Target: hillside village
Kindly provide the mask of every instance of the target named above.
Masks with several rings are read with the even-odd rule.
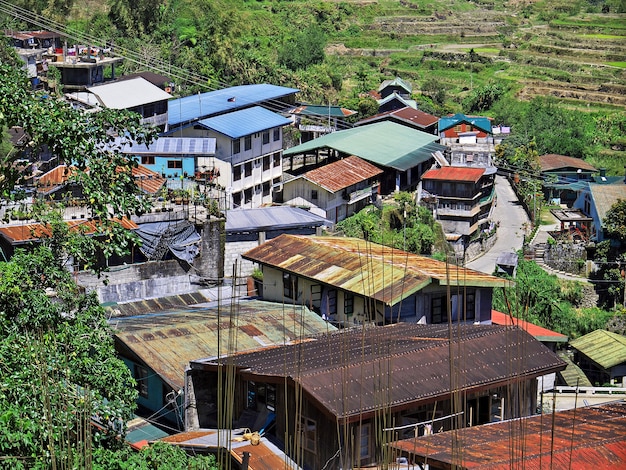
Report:
[[[33,89],[60,95],[72,107],[87,113],[124,109],[139,113],[142,122],[159,130],[153,142],[133,142],[118,134],[108,145],[133,162],[132,179],[150,210],[118,221],[121,230],[134,232],[142,242],[121,256],[99,257],[102,275],[69,260],[66,266],[81,289],[96,293],[114,332],[115,349],[138,384],[137,418],[126,438],[138,449],[159,440],[196,452],[227,452],[229,468],[423,468],[508,468],[512,461],[591,461],[600,468],[625,465],[626,425],[626,338],[602,329],[574,339],[493,309],[494,291],[515,284],[515,268],[530,244],[506,240],[508,247],[482,272],[467,266],[502,246],[501,221],[494,216],[497,205],[522,204],[527,214],[518,229],[532,241],[532,255],[550,272],[571,271],[569,260],[579,259],[590,244],[606,240],[605,216],[614,204],[626,198],[626,176],[613,177],[577,158],[552,154],[540,156],[543,199],[553,202],[554,227],[541,231],[536,208],[524,202],[498,200],[498,187],[512,188],[521,175],[498,167],[496,147],[511,137],[515,124],[463,113],[435,117],[417,108],[408,79],[390,77],[369,93],[378,102],[378,113],[351,124],[346,119],[357,111],[330,105],[300,102],[298,89],[271,84],[242,85],[176,98],[169,77],[147,71],[116,78],[115,68],[122,60],[112,52],[79,45],[68,49],[52,31],[23,31],[10,35],[17,52],[26,59]],[[68,230],[81,226],[85,236],[100,236],[72,164],[44,149],[31,150],[25,130],[16,126],[8,131],[22,163],[33,172],[20,186],[27,198],[0,206],[0,249],[8,261],[19,248],[36,246],[50,234],[50,227],[34,218],[32,207],[38,201],[62,202]],[[336,225],[367,207],[393,203],[400,192],[408,192],[415,204],[427,208],[440,227],[449,250],[446,260],[343,235]],[[53,64],[60,76],[47,74]]]

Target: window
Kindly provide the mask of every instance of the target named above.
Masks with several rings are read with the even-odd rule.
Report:
[[[283,273],[283,283],[284,297],[292,299],[296,299],[297,287],[297,278],[295,275],[288,273]]]
[[[148,370],[140,365],[134,364],[134,377],[136,381],[137,387],[138,392],[141,397],[148,398]]]
[[[144,165],[154,165],[155,163],[155,157],[153,156],[142,156],[141,159],[141,164]]]
[[[266,407],[271,411],[275,411],[276,403],[276,389],[275,385],[267,384],[266,391]]]
[[[268,144],[270,141],[270,135],[269,131],[264,131],[262,135],[262,141],[263,145]]]
[[[360,446],[360,457],[361,461],[366,460],[370,458],[370,424],[362,424],[360,427],[360,438],[359,442]]]
[[[447,311],[446,300],[444,296],[437,297],[433,297],[431,301],[431,315],[432,323],[435,324],[447,322]]]
[[[266,171],[270,169],[270,157],[271,156],[267,155],[263,157],[263,171]]]
[[[316,190],[311,190],[311,199],[316,201],[318,198],[318,191]]]
[[[263,196],[269,196],[270,194],[270,183],[268,182],[264,182],[262,186],[263,188]]]
[[[303,449],[316,454],[317,453],[316,444],[316,422],[313,420],[306,417],[302,416],[300,422],[299,430],[301,439],[300,439]]]
[[[281,165],[281,156],[280,152],[277,152],[273,154],[273,166],[276,167],[280,167]]]
[[[252,188],[248,188],[244,190],[244,203],[246,203],[247,204],[252,202]]]
[[[348,316],[352,315],[354,312],[354,295],[352,294],[345,293],[344,296],[344,314]]]
[[[170,169],[182,169],[182,160],[168,160],[167,163],[167,168]]]
[[[252,163],[251,161],[244,163],[245,177],[250,177],[252,174]]]
[[[278,141],[280,138],[280,128],[275,128],[273,131],[273,141]]]
[[[329,289],[327,294],[326,303],[326,314],[329,315],[336,315],[337,311],[337,291],[334,289]]]
[[[240,139],[235,139],[237,140],[233,140],[232,145],[232,155],[239,154],[241,150]]]
[[[241,204],[242,195],[241,192],[235,192],[237,193],[233,193],[233,204],[235,208],[239,207]]]
[[[241,179],[242,167],[241,165],[238,165],[233,167],[233,178],[236,182],[237,181]]]
[[[251,144],[251,140],[252,140],[250,135],[249,135],[244,138],[244,150],[246,151],[250,150],[252,146]]]

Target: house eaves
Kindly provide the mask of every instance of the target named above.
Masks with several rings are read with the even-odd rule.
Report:
[[[405,171],[431,159],[434,152],[439,151],[445,151],[446,147],[437,143],[439,137],[396,123],[385,121],[328,134],[300,145],[287,149],[282,153],[286,157],[303,154],[311,153],[319,149],[328,148],[333,149],[347,156],[354,155],[378,166],[391,168],[400,171]]]
[[[291,124],[290,120],[280,115],[259,106],[252,107],[201,120],[197,123],[203,127],[209,129],[233,139],[241,138],[256,133]]]

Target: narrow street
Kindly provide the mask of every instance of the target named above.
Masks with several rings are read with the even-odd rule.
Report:
[[[529,221],[528,216],[519,202],[508,181],[505,177],[497,175],[495,184],[497,197],[497,204],[493,211],[492,218],[495,222],[499,222],[497,234],[497,240],[492,248],[485,254],[467,263],[466,267],[490,274],[494,271],[497,258],[501,253],[514,252],[522,248],[524,237],[524,226]]]

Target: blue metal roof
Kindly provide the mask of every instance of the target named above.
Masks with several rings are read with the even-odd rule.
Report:
[[[490,118],[479,116],[468,116],[461,113],[458,113],[453,116],[449,116],[440,118],[438,127],[439,133],[462,123],[466,123],[489,134],[492,134],[492,128]]]
[[[176,126],[210,116],[245,107],[265,101],[278,99],[298,92],[298,89],[290,88],[268,84],[255,84],[251,85],[241,85],[190,96],[168,101],[168,126]]]
[[[214,131],[227,136],[233,139],[239,138],[269,129],[290,124],[290,120],[280,115],[259,106],[254,107],[232,112],[201,120],[199,124]]]

